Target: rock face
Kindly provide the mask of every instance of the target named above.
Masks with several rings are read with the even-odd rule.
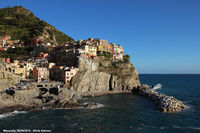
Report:
[[[77,94],[71,91],[64,88],[59,89],[58,92],[59,93],[52,93],[52,90],[50,91],[51,90],[41,93],[40,89],[32,88],[28,90],[15,90],[15,92],[14,96],[9,95],[5,93],[1,95],[0,96],[0,114],[6,112],[11,112],[15,110],[32,110],[43,109],[52,107],[57,108],[63,108],[67,107],[72,104],[77,104],[77,101],[81,98],[80,95]]]
[[[0,70],[0,92],[5,89],[11,87],[15,84],[19,82],[22,78],[6,71]]]
[[[17,83],[22,79],[21,77],[13,74],[4,70],[5,66],[5,64],[0,61],[0,93],[3,89],[4,90],[10,87],[11,87]]]
[[[180,110],[184,108],[185,108],[184,104],[180,101],[171,96],[167,96],[164,94],[159,93],[151,90],[147,85],[143,85],[140,87],[135,88],[134,87],[133,92],[146,97],[155,103],[160,111],[167,112],[175,112]]]
[[[81,62],[82,68],[80,65],[80,69],[72,80],[70,90],[80,93],[85,96],[92,96],[110,93],[125,92],[130,92],[133,88],[141,85],[138,76],[138,74],[135,68],[129,63],[117,62],[113,62],[108,59],[104,58],[106,57],[102,57],[98,59],[100,60],[93,62],[95,63],[95,69],[92,68],[94,68],[91,64],[91,70],[90,68],[88,68],[90,65],[86,64],[83,63],[85,62]],[[87,67],[83,67],[86,66],[88,66]]]
[[[81,93],[83,95],[94,95],[96,93],[104,93],[109,91],[110,86],[109,82],[110,82],[111,75],[108,74],[104,72],[93,71],[89,70],[84,70],[86,71],[79,71],[73,79],[72,84],[71,90]]]

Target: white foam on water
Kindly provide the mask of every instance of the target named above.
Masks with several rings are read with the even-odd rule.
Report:
[[[0,114],[0,119],[6,118],[7,117],[14,116],[18,114],[28,113],[24,111],[14,111],[14,112],[2,114]]]
[[[85,103],[83,103],[83,105],[92,104],[96,104],[98,105],[89,109],[93,109],[102,108],[106,106],[104,105],[99,103],[87,102]]]
[[[81,105],[93,104],[96,104],[96,106],[89,108],[86,109],[96,109],[105,107],[105,105],[98,103],[90,102],[86,102]],[[68,107],[67,107],[63,109],[70,110],[74,110],[85,109],[84,106],[81,106],[79,107],[72,108]],[[61,110],[64,108],[58,108],[56,109],[61,109]]]
[[[155,85],[152,89],[152,90],[156,91],[154,90],[161,89],[162,88],[162,84],[159,83]]]
[[[162,84],[159,83],[155,85],[152,89],[154,91],[158,89],[161,89],[162,88]]]

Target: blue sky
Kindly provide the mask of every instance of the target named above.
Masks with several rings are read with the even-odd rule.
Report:
[[[0,0],[0,8],[8,6],[22,5],[26,8],[31,10],[35,15],[49,23],[76,40],[80,39],[95,38],[105,39],[111,42],[120,44],[125,48],[125,53],[131,55],[131,61],[136,67],[139,73],[168,73],[166,74],[175,73],[177,74],[182,73],[196,73],[200,74],[200,0]]]

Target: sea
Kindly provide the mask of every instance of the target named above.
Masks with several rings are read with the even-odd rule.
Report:
[[[91,102],[95,102],[101,104],[98,108],[86,110],[82,109],[71,110],[69,109],[53,109],[42,111],[22,112],[16,111],[12,113],[0,115],[0,132],[4,133],[9,131],[28,132],[40,132],[63,133],[200,133],[200,75],[186,75],[182,74],[178,75],[172,74],[143,74],[139,75],[141,82],[150,86],[154,85],[161,86],[154,91],[163,93],[167,95],[173,96],[184,103],[188,108],[175,113],[166,113],[158,111],[155,104],[144,97],[136,95],[130,94],[119,94],[85,98],[81,101],[82,103]]]

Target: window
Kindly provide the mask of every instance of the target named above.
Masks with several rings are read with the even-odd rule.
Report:
[[[43,85],[37,85],[37,87],[43,87]]]
[[[73,75],[73,73],[70,74]]]
[[[66,78],[69,79],[69,77]]]

